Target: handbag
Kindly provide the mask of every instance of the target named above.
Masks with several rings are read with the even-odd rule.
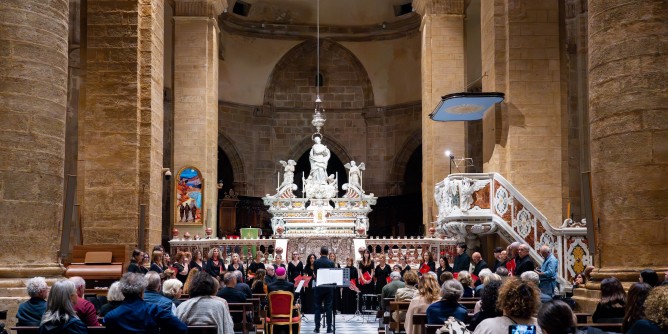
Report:
[[[468,330],[466,324],[458,320],[451,316],[445,321],[444,326],[436,330],[436,334],[471,334],[471,331]]]

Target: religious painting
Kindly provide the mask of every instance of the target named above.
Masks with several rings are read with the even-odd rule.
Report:
[[[194,167],[185,167],[176,175],[175,182],[176,183],[175,190],[175,224],[182,225],[202,225],[203,219],[203,183],[201,171]]]

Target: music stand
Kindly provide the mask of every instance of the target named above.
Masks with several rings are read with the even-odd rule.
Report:
[[[318,269],[316,277],[316,287],[323,285],[329,288],[348,288],[350,285],[350,272],[349,268],[322,268]],[[333,334],[336,334],[336,313],[331,309],[333,319],[332,320],[332,328]],[[327,311],[325,310],[325,316]]]
[[[295,289],[295,294],[298,295],[297,300],[300,306],[300,320],[307,322],[309,321],[303,312],[301,312],[302,304],[301,297],[301,293],[305,287],[304,288],[306,280],[300,280]]]

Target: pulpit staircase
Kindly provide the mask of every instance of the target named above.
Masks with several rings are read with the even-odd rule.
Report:
[[[541,264],[543,260],[538,251],[542,245],[546,244],[552,249],[559,262],[558,279],[562,289],[570,289],[572,278],[577,274],[583,272],[586,267],[592,263],[587,236],[586,221],[574,222],[568,219],[558,228],[549,224],[547,218],[522,195],[514,186],[498,173],[463,173],[459,174],[451,174],[435,186],[435,197],[438,207],[438,218],[436,223],[436,234],[461,239],[478,235],[498,234],[509,243],[516,241],[530,245],[530,255],[535,263]]]

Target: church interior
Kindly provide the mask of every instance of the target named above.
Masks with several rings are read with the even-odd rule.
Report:
[[[0,129],[0,211],[3,217],[0,238],[0,310],[7,310],[5,324],[14,325],[18,305],[28,299],[24,282],[35,276],[46,277],[49,284],[65,277],[71,265],[84,261],[84,250],[113,251],[113,263],[120,262],[118,281],[135,248],[148,252],[160,244],[168,254],[219,249],[227,263],[235,253],[249,263],[260,250],[266,263],[296,251],[302,261],[325,245],[336,254],[341,267],[348,256],[356,263],[368,249],[373,258],[420,268],[423,254],[433,254],[435,260],[456,256],[456,245],[463,243],[490,264],[497,260],[493,249],[518,243],[530,245],[529,255],[539,268],[543,260],[540,247],[548,245],[559,262],[557,282],[573,297],[579,312],[592,312],[601,296],[601,280],[616,276],[627,290],[645,268],[668,273],[668,148],[668,5],[664,0],[622,1],[598,0],[0,0],[0,113],[5,121]],[[473,98],[446,110],[456,116],[480,111],[478,119],[442,122],[431,119],[448,94],[477,96],[481,93],[501,93],[503,101],[481,110]],[[588,269],[588,281],[575,288],[572,281]]]

